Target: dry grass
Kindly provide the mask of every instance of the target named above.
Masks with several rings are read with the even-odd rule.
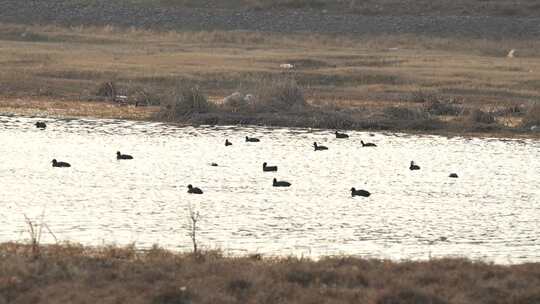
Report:
[[[138,120],[150,120],[159,109],[156,107],[145,107],[123,106],[107,102],[84,102],[69,100],[63,100],[43,98],[0,98],[0,112],[7,113],[30,116],[39,116],[43,117],[47,116],[60,117],[83,117],[108,118]]]
[[[540,104],[536,103],[532,104],[527,108],[525,116],[522,122],[523,126],[528,127],[536,126],[540,126]]]
[[[539,263],[507,266],[497,265],[461,259],[444,259],[421,262],[396,262],[346,257],[330,257],[316,261],[294,258],[261,258],[258,254],[251,257],[225,257],[218,252],[204,252],[199,255],[178,254],[155,247],[146,251],[138,251],[132,246],[121,248],[112,246],[96,248],[89,248],[71,244],[41,247],[39,259],[33,259],[31,246],[12,243],[0,244],[0,302],[5,303],[175,303],[394,303],[454,303],[531,304],[540,302],[540,268]]]
[[[539,100],[540,66],[540,41],[501,41],[463,40],[407,36],[359,37],[312,35],[284,35],[243,32],[156,32],[133,29],[120,29],[112,26],[63,28],[51,26],[34,27],[0,24],[0,62],[4,68],[0,70],[0,91],[7,103],[0,106],[1,112],[36,112],[35,108],[22,110],[27,104],[46,111],[51,104],[23,103],[18,107],[16,99],[100,101],[100,85],[113,81],[119,94],[128,96],[130,100],[155,105],[170,100],[179,84],[187,88],[198,87],[213,102],[236,91],[247,93],[259,92],[259,99],[275,98],[276,104],[264,113],[260,107],[254,117],[238,117],[236,111],[222,119],[210,113],[198,113],[188,121],[210,122],[214,121],[308,126],[388,129],[437,130],[460,122],[460,116],[464,111],[476,108],[488,112],[497,113],[496,126],[503,128],[520,125],[521,115],[503,109],[522,108],[532,100]],[[99,107],[73,104],[73,110],[60,111],[62,115],[79,114],[96,111],[93,116],[143,119],[152,115],[154,108],[129,111],[104,103],[104,115],[98,115]],[[272,90],[280,86],[266,84],[260,79],[271,79],[276,83],[294,86],[280,90],[311,106],[295,112],[309,117],[278,116],[271,113],[286,107]],[[384,115],[388,108],[406,107],[421,114],[422,120],[404,124],[391,121],[392,115]],[[505,58],[509,48],[517,49],[517,58]],[[281,62],[296,65],[292,70],[280,69]]]

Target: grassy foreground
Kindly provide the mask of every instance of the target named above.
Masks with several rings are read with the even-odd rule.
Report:
[[[540,302],[540,263],[504,266],[472,261],[464,259],[441,259],[419,262],[406,261],[398,262],[347,257],[328,257],[317,261],[295,258],[266,258],[256,255],[245,257],[225,257],[218,252],[206,252],[197,257],[190,254],[173,253],[156,247],[143,252],[130,247],[123,248],[113,247],[89,248],[71,244],[40,247],[40,254],[36,257],[31,246],[15,243],[2,243],[0,247],[0,303],[154,303],[158,304],[203,303],[385,303],[435,304],[452,303],[534,304]]]

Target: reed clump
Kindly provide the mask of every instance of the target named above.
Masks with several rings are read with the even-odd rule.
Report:
[[[540,126],[540,103],[536,103],[529,106],[526,110],[525,115],[522,121],[522,125],[525,127]]]

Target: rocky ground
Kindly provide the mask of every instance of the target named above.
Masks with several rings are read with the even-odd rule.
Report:
[[[281,32],[301,32],[362,35],[398,34],[412,34],[445,37],[500,39],[533,39],[540,36],[540,17],[512,16],[486,16],[476,15],[458,16],[444,15],[414,16],[344,14],[331,11],[307,9],[298,10],[290,9],[277,10],[189,8],[185,7],[165,6],[131,5],[124,2],[100,0],[88,1],[72,1],[58,0],[36,1],[2,0],[0,4],[0,22],[7,23],[33,24],[84,25],[111,25],[127,27],[133,26],[143,28],[185,30],[235,30]]]

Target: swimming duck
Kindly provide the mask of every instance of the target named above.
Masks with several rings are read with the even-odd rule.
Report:
[[[233,144],[227,140],[229,139],[226,139],[225,144],[225,146],[229,146]]]
[[[275,177],[273,180],[273,187],[287,187],[291,186],[291,183],[290,183],[286,181],[277,181],[277,180]]]
[[[121,152],[117,151],[116,153],[118,161],[119,160],[127,160],[132,159],[134,158],[130,155],[126,154],[121,154]]]
[[[315,151],[326,150],[327,150],[329,149],[325,146],[319,145],[318,146],[316,142],[313,143],[314,149]]]
[[[457,173],[452,173],[448,176],[451,178],[458,178],[458,177]]]
[[[245,138],[246,143],[247,142],[259,142],[261,141],[257,138],[251,137],[251,138],[247,136]]]
[[[417,165],[413,162],[415,161],[411,161],[409,169],[412,170],[420,170],[420,166]]]
[[[55,167],[71,167],[71,165],[69,163],[65,162],[59,162],[55,159],[53,159],[52,162],[52,166]]]
[[[349,135],[348,135],[344,133],[339,133],[337,130],[335,133],[336,138],[342,138],[344,139],[349,138]]]
[[[364,143],[362,139],[361,141],[362,147],[376,147],[376,144],[372,143]]]
[[[351,187],[351,195],[352,197],[356,196],[369,197],[371,193],[365,190],[357,190],[353,187],[352,189]]]
[[[40,129],[45,129],[46,127],[46,126],[45,122],[39,122],[39,121],[35,123],[35,126]]]
[[[191,194],[203,194],[203,192],[200,188],[196,187],[193,187],[190,183],[188,186],[188,190],[187,192]]]
[[[278,167],[276,166],[267,166],[267,164],[265,161],[263,164],[263,172],[274,172],[278,170]]]
[[[214,162],[213,161],[210,165],[214,167],[217,167],[218,165],[218,164]]]

